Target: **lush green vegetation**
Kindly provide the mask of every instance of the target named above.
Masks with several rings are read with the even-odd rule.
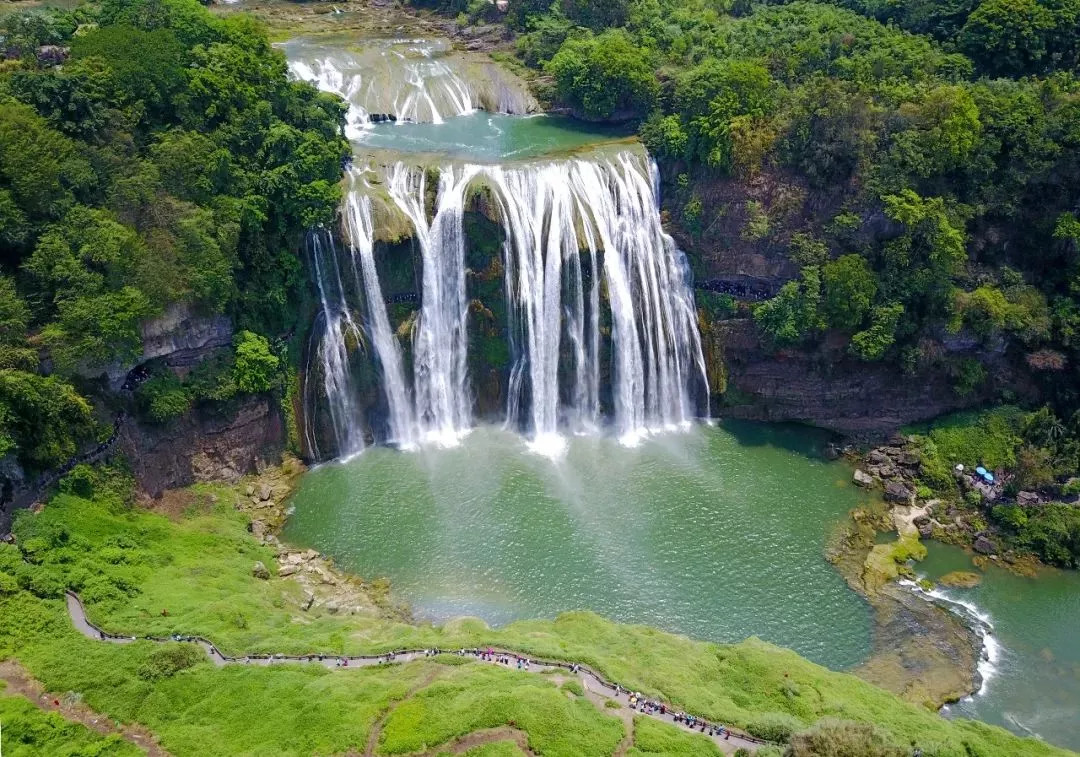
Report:
[[[3,725],[3,745],[5,753],[17,757],[35,757],[39,755],[52,755],[56,757],[136,757],[145,753],[132,744],[126,742],[118,735],[103,736],[79,724],[68,721],[58,714],[42,711],[27,699],[17,696],[6,696],[0,693],[0,721]]]
[[[297,251],[306,228],[332,219],[337,206],[342,163],[349,153],[341,134],[342,104],[305,84],[289,82],[283,55],[272,49],[261,27],[248,16],[214,17],[194,0],[110,0],[70,11],[35,10],[10,14],[0,21],[5,58],[0,63],[0,455],[13,449],[23,466],[35,472],[63,461],[97,432],[88,407],[72,384],[113,364],[130,365],[142,352],[140,324],[179,303],[201,314],[228,314],[241,330],[231,367],[228,386],[179,388],[164,378],[144,391],[146,412],[159,421],[180,413],[194,400],[265,391],[277,383],[277,360],[265,342],[294,328],[304,279]]]
[[[243,495],[226,487],[199,487],[184,512],[170,517],[133,508],[123,479],[86,469],[71,477],[60,494],[40,514],[24,513],[16,523],[17,546],[0,544],[0,657],[15,656],[51,690],[81,692],[89,706],[119,720],[143,723],[161,736],[164,746],[176,754],[201,753],[212,743],[225,754],[270,749],[276,753],[336,752],[365,744],[374,722],[395,701],[380,738],[380,752],[393,753],[444,743],[470,731],[512,724],[548,754],[609,754],[622,737],[621,726],[605,710],[539,676],[476,665],[444,665],[441,657],[402,667],[339,671],[294,666],[214,668],[173,647],[143,643],[119,646],[86,640],[70,626],[60,593],[65,587],[79,590],[94,621],[115,632],[206,635],[228,652],[370,652],[412,648],[501,645],[531,654],[589,663],[615,680],[721,722],[777,733],[801,732],[825,717],[875,725],[891,745],[917,741],[927,755],[996,754],[1051,755],[1062,751],[975,721],[947,721],[847,674],[832,672],[757,639],[728,646],[696,642],[644,627],[616,625],[589,613],[570,613],[550,620],[519,622],[495,631],[472,619],[440,627],[407,623],[371,610],[351,617],[301,609],[301,586],[290,580],[253,578],[254,560],[273,566],[273,553],[247,533],[247,517],[233,506]],[[691,753],[690,737],[641,721],[639,753]]]
[[[1004,406],[991,411],[956,414],[915,430],[915,445],[919,452],[921,481],[933,496],[943,497],[980,514],[981,522],[998,527],[1009,546],[1033,553],[1044,562],[1065,567],[1080,567],[1080,509],[1075,503],[1080,487],[1076,474],[1080,467],[1080,428],[1061,423],[1046,407],[1032,413],[1013,406]],[[985,502],[977,491],[960,492],[953,471],[958,463],[970,468],[981,464],[990,470],[1005,471],[1008,478],[1004,487],[1005,503]],[[1015,496],[1022,491],[1041,495],[1043,503],[1021,502]]]

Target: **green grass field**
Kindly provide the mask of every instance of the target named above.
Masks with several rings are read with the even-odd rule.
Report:
[[[5,695],[0,682],[0,748],[6,757],[39,757],[44,754],[53,757],[136,757],[143,754],[142,750],[124,741],[117,735],[104,736],[77,723],[70,722],[57,714],[45,712],[23,697]]]
[[[741,728],[780,712],[809,727],[824,716],[875,724],[897,744],[919,743],[926,755],[1054,755],[1068,752],[974,721],[948,721],[847,674],[831,671],[755,638],[733,646],[704,643],[645,627],[615,624],[590,613],[567,613],[553,620],[522,621],[494,631],[473,618],[435,627],[372,614],[342,617],[301,611],[298,586],[286,579],[259,580],[250,573],[255,559],[273,567],[273,553],[249,536],[245,515],[234,508],[229,492],[220,488],[174,519],[126,507],[114,499],[91,500],[68,494],[57,496],[42,513],[19,520],[19,547],[0,545],[0,657],[16,657],[52,692],[80,692],[89,706],[117,720],[146,725],[173,754],[323,754],[363,749],[378,726],[377,753],[400,754],[441,747],[471,733],[505,727],[524,734],[531,748],[546,755],[609,755],[626,734],[617,716],[543,676],[437,658],[381,668],[331,671],[312,666],[216,667],[207,662],[161,666],[162,647],[146,642],[120,646],[84,639],[71,626],[60,594],[68,586],[82,593],[91,619],[111,631],[135,634],[200,633],[228,651],[367,653],[403,648],[499,645],[536,656],[585,662],[617,682],[663,698],[678,707]],[[639,721],[635,729],[634,754],[707,754],[700,741],[665,724]],[[511,737],[477,745],[469,753],[492,755],[515,753]]]

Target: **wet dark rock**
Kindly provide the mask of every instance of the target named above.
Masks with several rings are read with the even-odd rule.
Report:
[[[261,561],[256,561],[253,568],[252,573],[253,576],[262,580],[268,580],[271,576],[271,575],[265,564]]]
[[[885,497],[886,501],[905,504],[914,504],[915,493],[904,484],[896,481],[889,481],[885,487]]]
[[[998,551],[995,543],[985,533],[981,533],[975,537],[973,544],[973,549],[980,554],[987,555],[995,555]]]

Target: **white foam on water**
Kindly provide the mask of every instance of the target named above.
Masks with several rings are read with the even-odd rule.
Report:
[[[981,680],[980,688],[963,701],[971,701],[976,697],[986,693],[990,681],[997,675],[1004,651],[1003,647],[997,640],[993,633],[994,627],[990,616],[970,601],[953,596],[938,587],[927,590],[923,589],[917,582],[907,579],[899,579],[898,584],[921,596],[937,601],[968,622],[973,631],[980,637],[982,648],[977,667]]]

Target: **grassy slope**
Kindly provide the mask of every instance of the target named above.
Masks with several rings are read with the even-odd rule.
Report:
[[[79,724],[68,721],[56,713],[44,712],[22,696],[5,696],[0,693],[0,723],[3,727],[2,742],[0,746],[8,757],[36,757],[40,755],[50,755],[54,757],[136,757],[145,753],[116,735],[104,736]]]
[[[90,617],[111,630],[135,633],[200,633],[231,650],[366,652],[404,647],[498,645],[591,664],[614,679],[711,718],[743,726],[766,712],[790,712],[808,725],[824,715],[877,723],[899,742],[941,747],[938,754],[1049,755],[1067,752],[977,722],[945,720],[847,674],[836,673],[806,661],[794,653],[754,639],[735,645],[700,643],[645,627],[617,625],[590,613],[567,613],[555,619],[519,622],[495,631],[472,619],[436,628],[373,617],[310,616],[299,610],[291,581],[261,581],[250,576],[255,558],[273,566],[272,554],[247,535],[245,516],[236,512],[223,489],[216,502],[173,521],[144,511],[125,512],[70,495],[58,496],[33,523],[36,534],[64,524],[76,549],[41,549],[38,555],[53,570],[74,571],[82,560],[99,573],[131,585],[134,597],[89,604]],[[118,647],[83,639],[71,629],[60,599],[42,600],[22,591],[0,597],[0,656],[16,654],[51,691],[82,691],[89,705],[118,719],[143,723],[160,734],[165,747],[178,754],[197,753],[200,744],[219,744],[224,753],[255,753],[270,747],[290,753],[332,752],[364,744],[377,713],[422,681],[436,663],[424,662],[393,670],[334,672],[304,668],[214,668],[207,663],[160,681],[143,681],[137,671],[153,647],[149,643]],[[563,722],[571,722],[575,740],[590,746],[585,753],[610,754],[609,744],[618,741],[614,719],[535,676],[519,682],[512,671],[487,670],[464,673],[441,664],[436,689],[423,689],[388,720],[383,736],[388,749],[413,748],[408,723],[420,723],[429,746],[443,743],[455,732],[513,722],[551,754],[563,754]]]

